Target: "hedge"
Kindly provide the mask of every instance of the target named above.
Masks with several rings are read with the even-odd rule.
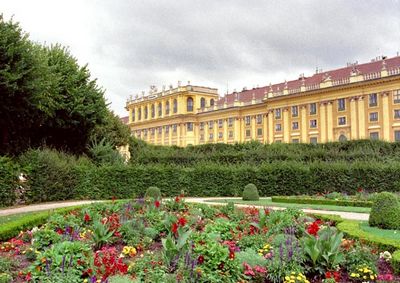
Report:
[[[400,274],[400,250],[395,251],[392,255],[392,265],[396,274]]]
[[[272,202],[285,203],[309,204],[335,205],[340,206],[363,207],[371,207],[373,203],[372,201],[352,200],[337,200],[329,199],[315,198],[304,196],[275,196],[271,197]]]
[[[19,173],[18,168],[18,164],[11,159],[7,157],[0,157],[0,207],[7,206],[14,204],[16,199],[15,190],[18,186],[17,179]]]

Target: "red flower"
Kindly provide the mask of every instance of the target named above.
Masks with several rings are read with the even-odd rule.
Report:
[[[160,207],[160,201],[156,200],[154,203],[155,207],[158,208]]]
[[[218,265],[218,269],[223,270],[224,268],[224,262],[222,262]]]
[[[362,191],[363,193],[363,188],[359,187],[357,190],[357,192],[361,193]]]
[[[340,282],[340,273],[337,271],[332,271],[334,272],[329,271],[328,270],[325,274],[326,279],[335,279],[336,282]]]
[[[235,252],[232,250],[230,250],[229,257],[232,261],[235,257]]]
[[[25,277],[26,282],[27,281],[30,281],[32,277],[31,276],[31,272],[28,272]]]
[[[59,227],[56,231],[57,234],[62,235],[64,232],[64,230],[60,228]]]
[[[177,223],[173,223],[171,229],[171,230],[175,235],[177,232],[178,228],[178,224]]]
[[[179,217],[178,224],[183,227],[187,222],[187,221],[184,217],[181,217],[180,219]]]
[[[204,261],[204,256],[202,255],[200,255],[197,260],[198,264],[202,264]]]
[[[175,202],[179,203],[180,199],[178,196],[175,198]]]
[[[317,221],[314,221],[313,223],[308,226],[307,231],[310,235],[312,235],[316,236],[319,230],[320,229]]]
[[[84,222],[89,222],[91,219],[90,215],[86,212],[84,216]]]

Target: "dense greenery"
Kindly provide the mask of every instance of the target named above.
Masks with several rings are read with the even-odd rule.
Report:
[[[259,194],[257,188],[254,184],[251,183],[246,185],[243,191],[242,198],[243,200],[248,201],[258,201],[259,199]]]
[[[385,229],[400,229],[400,204],[396,195],[388,192],[382,192],[377,196],[371,209],[369,221],[370,225]]]
[[[161,192],[159,188],[154,186],[150,186],[152,187],[149,187],[146,191],[145,197],[147,198],[151,198],[157,200],[161,199]]]
[[[291,196],[272,196],[272,202],[286,203],[309,204],[315,204],[330,205],[343,206],[366,207],[371,207],[372,205],[372,201],[355,200],[347,199],[349,200],[337,199],[328,199],[318,198],[310,196],[297,196],[299,197]]]

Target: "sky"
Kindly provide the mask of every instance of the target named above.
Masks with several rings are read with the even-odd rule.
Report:
[[[86,0],[0,0],[0,12],[8,19],[13,17],[30,36],[33,41],[48,45],[58,43],[67,46],[82,65],[88,64],[91,74],[105,90],[105,95],[111,109],[120,116],[128,116],[125,107],[127,98],[148,90],[152,84],[160,89],[171,84],[175,87],[178,82],[217,88],[221,96],[228,92],[296,79],[300,74],[313,75],[316,69],[328,70],[343,67],[348,63],[365,63],[379,56],[395,57],[400,50],[400,0],[325,0],[280,1],[238,0]]]

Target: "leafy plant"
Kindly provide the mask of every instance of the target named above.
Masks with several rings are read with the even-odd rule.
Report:
[[[246,185],[243,191],[243,194],[242,199],[245,200],[258,201],[259,199],[259,194],[257,188],[254,184],[251,183]]]
[[[190,229],[187,230],[180,226],[177,231],[178,237],[175,237],[171,232],[167,237],[162,239],[163,251],[164,259],[168,266],[171,272],[175,271],[177,262],[182,255],[187,251],[188,247],[188,239],[192,232]]]
[[[96,250],[100,249],[104,245],[110,242],[111,239],[114,233],[114,230],[110,230],[108,226],[101,223],[101,222],[98,221],[94,223],[92,236],[92,240],[94,243],[94,249]]]
[[[33,235],[33,245],[36,249],[41,250],[42,250],[48,247],[53,244],[60,242],[62,238],[61,235],[60,235],[53,230],[47,229],[49,228],[43,228],[45,229],[40,229],[36,231]]]
[[[155,200],[157,200],[161,199],[161,192],[159,188],[154,186],[150,186],[146,191],[145,196],[145,198],[151,198]]]
[[[370,217],[369,218],[369,222],[370,226],[374,226],[379,227],[385,229],[400,229],[400,204],[397,197],[393,194],[388,192],[382,192],[377,196],[371,209]]]

